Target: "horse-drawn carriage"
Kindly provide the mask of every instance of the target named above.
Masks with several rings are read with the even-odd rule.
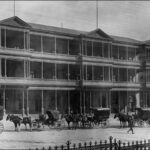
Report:
[[[100,124],[104,126],[106,126],[110,123],[108,121],[110,114],[110,109],[108,108],[102,108],[96,107],[92,107],[91,110],[93,113],[93,117],[94,123],[99,125]]]
[[[149,127],[150,125],[150,108],[137,108],[134,110],[136,110],[134,115],[132,116],[134,116],[134,120],[135,124],[137,124],[139,126],[143,126],[145,122]]]

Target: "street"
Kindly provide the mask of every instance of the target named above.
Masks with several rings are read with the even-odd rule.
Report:
[[[98,143],[101,139],[103,141],[108,139],[111,136],[116,139],[124,142],[131,141],[150,139],[150,133],[149,135],[150,128],[146,127],[139,128],[139,127],[134,128],[134,130],[135,134],[127,134],[127,132],[128,128],[119,128],[119,121],[112,118],[108,121],[110,121],[110,127],[106,128],[98,127],[91,129],[81,129],[71,130],[66,128],[64,129],[50,129],[46,128],[38,130],[33,130],[31,133],[28,129],[26,132],[23,125],[21,125],[21,129],[20,132],[16,132],[15,133],[13,124],[10,122],[6,122],[4,119],[3,121],[5,129],[3,133],[1,134],[0,135],[0,149],[16,149],[41,148],[43,147],[47,148],[50,146],[54,147],[53,146],[57,145],[59,146],[66,143],[68,139],[72,144],[82,142],[80,143],[88,142],[92,141],[93,142],[97,141]]]

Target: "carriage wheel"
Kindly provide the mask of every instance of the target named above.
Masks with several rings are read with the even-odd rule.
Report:
[[[4,130],[4,126],[3,123],[0,122],[0,132],[1,134]]]

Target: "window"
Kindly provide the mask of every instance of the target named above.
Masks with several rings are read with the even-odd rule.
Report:
[[[94,80],[103,80],[103,67],[99,66],[94,66]]]
[[[30,49],[33,51],[41,52],[41,36],[39,35],[30,35]]]
[[[69,40],[69,55],[78,55],[80,52],[80,45],[79,41],[75,40]]]
[[[65,39],[56,38],[56,52],[59,54],[68,54],[68,41],[69,40]]]
[[[43,52],[52,53],[56,52],[55,51],[55,41],[54,37],[48,37],[44,36],[43,39]]]
[[[118,59],[118,53],[119,55],[118,50],[118,46],[114,45],[112,45],[112,53],[113,59]]]
[[[87,41],[87,56],[92,56],[92,42],[91,41]]]
[[[102,43],[98,42],[93,42],[93,56],[98,56],[102,57],[103,56],[102,49],[103,51],[102,47]]]
[[[57,79],[68,79],[68,65],[66,64],[57,64]]]
[[[110,49],[109,50],[110,46],[108,43],[103,43],[104,51],[104,57],[107,58],[109,57],[109,53]]]

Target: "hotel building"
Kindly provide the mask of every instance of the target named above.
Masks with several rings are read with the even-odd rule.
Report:
[[[15,114],[34,114],[43,113],[48,109],[53,109],[58,110],[61,114],[70,113],[70,111],[77,113],[89,113],[91,107],[95,107],[110,108],[112,114],[113,113],[121,111],[123,112],[134,111],[136,107],[150,107],[150,41],[145,41],[143,42],[128,38],[108,35],[100,29],[96,29],[88,32],[62,28],[42,25],[40,24],[28,23],[15,16],[10,18],[0,21],[0,105],[2,105],[4,109],[4,114],[12,113]]]

